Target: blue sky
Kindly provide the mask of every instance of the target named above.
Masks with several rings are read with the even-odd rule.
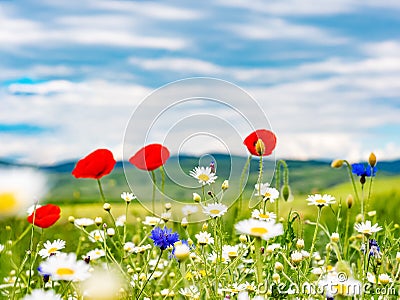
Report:
[[[124,133],[131,116],[143,99],[155,89],[175,80],[196,76],[213,77],[229,81],[241,87],[257,100],[278,137],[277,157],[300,159],[321,159],[344,158],[354,161],[365,159],[370,151],[375,151],[380,160],[400,158],[400,5],[399,1],[345,0],[322,2],[318,0],[263,1],[226,0],[208,1],[105,1],[101,0],[61,1],[0,1],[0,158],[49,164],[64,160],[78,158],[99,147],[110,148],[118,158],[122,158]],[[215,146],[218,151],[224,151],[211,141],[202,139],[181,147],[186,150],[195,149],[194,154],[204,154]],[[211,119],[185,124],[186,134],[202,131],[200,122],[213,124]],[[233,154],[246,155],[245,149],[239,145],[229,149]],[[168,140],[161,131],[173,129],[160,126],[153,136]],[[175,136],[179,143],[185,139],[184,131],[177,126],[173,130],[182,130]],[[223,116],[225,111],[206,106],[202,113],[209,109]],[[240,121],[233,118],[228,125],[235,127]],[[131,144],[132,149],[140,146],[140,140]],[[231,105],[238,104],[233,96]]]

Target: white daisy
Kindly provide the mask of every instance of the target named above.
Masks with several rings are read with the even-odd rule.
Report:
[[[75,225],[81,227],[87,227],[95,224],[94,220],[89,218],[77,218],[79,219],[75,219],[74,222]]]
[[[127,203],[129,203],[133,200],[137,198],[133,195],[133,193],[124,192],[121,194],[121,198]]]
[[[153,227],[157,225],[165,223],[161,219],[156,217],[146,216],[145,219],[146,220],[141,222],[145,225],[152,226],[153,226]]]
[[[48,239],[43,245],[44,248],[39,251],[38,253],[42,258],[46,258],[51,256],[52,255],[59,254],[60,252],[58,251],[65,248],[65,246],[66,242],[60,239],[58,239],[51,242]]]
[[[270,187],[269,183],[261,183],[261,187],[260,188],[259,184],[255,184],[255,189],[256,191],[255,196],[262,196],[265,201],[269,200],[272,204],[279,196],[279,191],[274,188]]]
[[[276,214],[272,212],[264,212],[263,209],[257,209],[253,210],[251,217],[255,219],[257,219],[265,221],[274,221],[276,218]]]
[[[120,216],[116,219],[115,224],[116,226],[123,227],[126,222],[126,215],[122,215]]]
[[[190,299],[199,299],[200,297],[200,292],[198,288],[196,286],[192,285],[191,286],[185,287],[180,289],[179,292],[182,295],[189,298]]]
[[[268,245],[265,251],[267,252],[265,253],[272,253],[276,250],[281,248],[281,245],[278,243],[275,243]]]
[[[365,235],[371,235],[383,229],[379,226],[378,225],[377,223],[372,226],[371,221],[368,220],[364,223],[359,223],[354,225],[355,230],[356,230],[360,233],[364,234]]]
[[[232,246],[230,245],[224,245],[222,249],[222,256],[228,258],[226,259],[232,260],[236,258],[239,254],[239,246],[237,245]]]
[[[195,235],[195,236],[197,240],[200,245],[205,245],[212,244],[214,243],[214,239],[211,235],[210,233],[203,231]]]
[[[85,258],[90,257],[90,260],[96,260],[100,258],[105,256],[105,251],[101,249],[97,249],[97,248],[95,249],[90,251],[86,254],[87,255],[82,258]]]
[[[182,207],[182,213],[186,216],[192,215],[193,214],[197,212],[198,210],[198,206],[192,205],[186,205]]]
[[[314,195],[309,195],[307,199],[308,203],[309,201],[308,205],[314,205],[320,207],[327,206],[336,202],[334,197],[325,193],[323,196],[320,194],[316,194]]]
[[[35,199],[39,199],[47,192],[46,179],[43,174],[43,173],[29,169],[19,168],[17,169],[4,169],[0,170],[0,218],[18,215],[27,211],[28,207],[33,205]]]
[[[31,294],[27,295],[22,299],[25,300],[60,300],[62,299],[60,295],[56,294],[55,294],[53,290],[44,291],[43,289],[35,289],[37,290],[33,290]]]
[[[89,237],[90,241],[95,242],[103,242],[105,237],[105,235],[104,231],[100,230],[94,230],[89,233]]]
[[[209,216],[213,218],[221,217],[222,216],[226,213],[228,208],[227,207],[226,205],[218,203],[211,203],[213,204],[208,204],[208,205],[203,207],[203,212]]]
[[[194,169],[195,170],[190,171],[189,175],[195,178],[199,180],[197,181],[203,185],[214,183],[217,178],[217,177],[214,172],[213,173],[211,167],[201,167],[199,166]]]
[[[235,229],[241,234],[245,234],[253,236],[260,237],[265,240],[278,236],[283,234],[283,227],[281,223],[267,222],[259,220],[253,219],[246,219],[248,220],[243,220],[236,224],[235,225]]]
[[[0,253],[4,250],[5,246],[1,244],[0,245]]]
[[[71,253],[67,254],[63,253],[56,256],[51,256],[45,261],[40,264],[39,269],[41,274],[45,274],[50,275],[51,279],[55,281],[60,280],[75,281],[79,281],[87,279],[90,275],[89,270],[91,267],[82,260],[77,261],[75,253]]]
[[[126,242],[124,245],[123,250],[129,253],[130,253],[134,252],[135,246],[135,244],[131,242]]]

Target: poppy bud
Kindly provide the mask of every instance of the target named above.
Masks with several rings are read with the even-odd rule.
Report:
[[[282,188],[281,195],[282,193],[282,196],[285,201],[288,201],[290,194],[290,189],[288,185],[284,185]]]
[[[377,160],[376,156],[372,151],[371,153],[368,160],[369,164],[371,167],[371,168],[375,167]]]
[[[260,139],[258,139],[255,145],[255,149],[258,155],[261,156],[264,154],[265,150],[265,146],[264,142]]]
[[[342,167],[342,166],[344,162],[343,160],[339,159],[332,161],[331,166],[333,168],[338,168]]]
[[[353,196],[350,194],[349,194],[346,199],[347,205],[349,209],[352,207],[354,200]]]

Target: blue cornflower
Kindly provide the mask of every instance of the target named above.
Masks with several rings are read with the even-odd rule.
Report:
[[[162,230],[160,227],[156,227],[151,231],[151,235],[150,238],[154,241],[154,245],[158,247],[162,250],[164,250],[171,246],[173,246],[175,242],[179,241],[179,236],[177,232],[172,233],[172,229],[169,229],[165,227]]]
[[[373,257],[379,258],[381,257],[380,248],[376,240],[375,239],[371,239],[370,241],[369,239],[369,256],[375,256]]]
[[[377,168],[375,167],[371,168],[370,166],[365,166],[364,164],[360,163],[354,163],[356,164],[352,164],[352,173],[356,174],[357,176],[372,177],[370,176],[374,177],[376,174]]]

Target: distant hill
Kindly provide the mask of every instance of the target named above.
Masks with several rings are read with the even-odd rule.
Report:
[[[71,174],[76,162],[70,161],[48,166],[35,166],[24,164],[17,164],[5,161],[0,161],[0,168],[19,167],[32,167],[40,170],[48,174],[50,189],[46,197],[47,200],[69,202],[78,200],[84,202],[88,202],[98,198],[97,184],[90,180],[74,178]],[[310,161],[286,160],[289,168],[289,179],[292,192],[296,194],[304,194],[318,192],[348,181],[347,170],[343,167],[339,169],[332,169],[329,161],[308,160]],[[182,183],[193,182],[194,179],[187,177],[188,172],[200,163],[199,158],[191,156],[172,156],[166,164],[167,178],[165,188],[171,197],[178,199],[191,199],[192,190],[180,187],[176,182]],[[216,184],[220,185],[224,179],[229,179],[232,187],[238,186],[241,169],[246,161],[246,157],[232,156],[221,154],[214,154],[213,157],[216,162],[218,179]],[[102,179],[105,191],[111,201],[119,201],[120,192],[130,191],[123,168],[123,162],[118,162],[113,172]],[[400,160],[378,162],[378,176],[389,176],[400,175]],[[135,187],[147,185],[144,179],[146,172],[140,171],[127,163],[126,174]],[[247,182],[245,194],[250,195],[257,180],[258,172],[258,159],[251,160],[250,173]],[[273,161],[265,160],[265,181],[271,181],[274,186],[273,170],[275,166]],[[200,161],[203,166],[209,164],[209,160]],[[229,173],[234,170],[232,174]]]

